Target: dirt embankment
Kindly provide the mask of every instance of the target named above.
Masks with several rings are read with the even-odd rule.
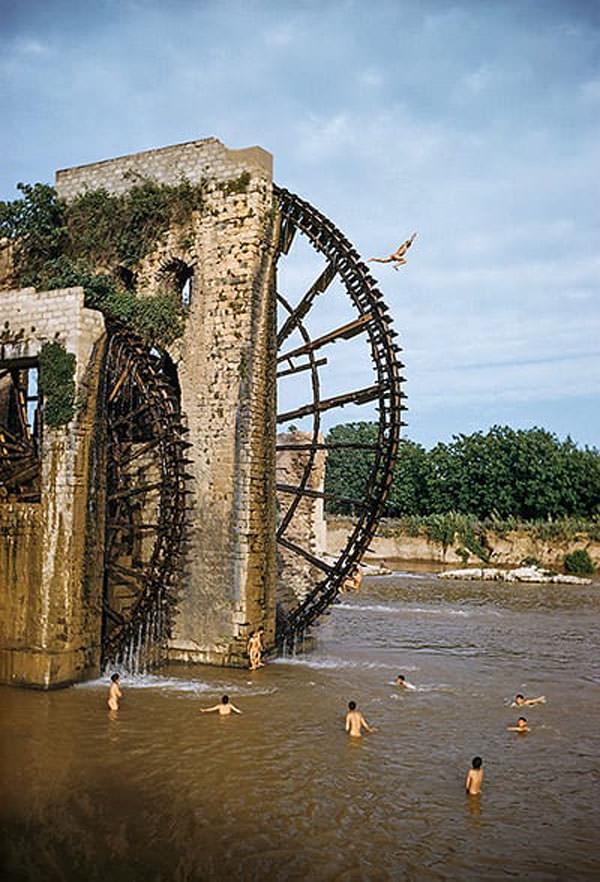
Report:
[[[587,534],[581,533],[567,539],[541,539],[523,530],[509,532],[501,536],[486,529],[485,538],[486,549],[490,552],[488,560],[493,566],[519,566],[523,561],[536,559],[541,566],[561,570],[566,555],[578,549],[586,549],[596,567],[600,570],[600,542],[592,540]],[[446,546],[426,535],[408,535],[387,525],[370,543],[371,550],[365,557],[365,562],[375,562],[383,560],[398,560],[453,564],[470,564],[481,563],[482,558],[464,548],[458,538]],[[330,516],[327,520],[327,552],[336,555],[346,542],[351,519]]]

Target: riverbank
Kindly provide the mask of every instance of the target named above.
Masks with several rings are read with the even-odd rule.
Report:
[[[593,523],[585,530],[579,521],[534,522],[530,524],[515,522],[479,522],[466,516],[455,515],[426,518],[387,519],[381,521],[377,532],[364,559],[368,564],[379,564],[385,561],[423,562],[439,565],[471,565],[483,562],[502,567],[517,567],[525,562],[556,570],[562,570],[566,555],[578,550],[586,550],[598,571],[600,567],[600,524]],[[352,524],[352,518],[327,516],[327,553],[333,555],[338,554],[345,543]]]

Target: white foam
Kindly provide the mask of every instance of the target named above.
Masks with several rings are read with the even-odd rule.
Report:
[[[335,657],[317,657],[306,655],[307,656],[281,657],[273,660],[271,664],[302,666],[317,669],[390,669],[395,670],[397,666],[393,665],[376,662],[346,659]]]
[[[262,688],[245,686],[232,683],[210,683],[198,680],[187,680],[182,678],[168,677],[153,674],[135,675],[129,675],[123,674],[120,680],[120,685],[124,690],[137,689],[152,689],[164,692],[173,692],[198,694],[211,693],[216,694],[229,692],[238,695],[250,696],[271,694],[277,691],[277,687]],[[76,688],[106,689],[110,684],[110,678],[106,676],[92,681],[76,684]]]
[[[470,611],[435,607],[417,607],[407,606],[400,603],[392,604],[384,604],[352,603],[344,602],[335,605],[334,609],[338,610],[360,612],[371,612],[401,614],[412,613],[421,615],[425,614],[469,617],[473,614]]]

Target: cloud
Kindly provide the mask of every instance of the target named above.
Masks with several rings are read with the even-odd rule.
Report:
[[[420,414],[427,413],[427,441],[447,434],[448,406],[455,409],[456,423],[501,406],[504,419],[551,400],[558,404],[544,412],[559,425],[560,401],[568,408],[575,436],[588,441],[600,432],[600,409],[569,407],[580,395],[597,396],[600,328],[598,229],[600,130],[598,125],[600,26],[588,3],[522,3],[516,15],[507,5],[426,0],[421,4],[187,2],[101,2],[95,6],[47,0],[35,4],[35,20],[15,3],[0,37],[0,62],[7,86],[0,97],[3,194],[12,197],[15,180],[51,179],[53,169],[214,134],[234,148],[259,143],[274,153],[276,181],[305,196],[331,218],[367,257],[388,252],[416,228],[420,234],[402,271],[371,265],[391,306],[406,352],[409,401],[417,433]],[[326,383],[332,389],[360,384],[364,349],[339,347]],[[288,277],[295,292],[314,277],[315,263],[305,256]],[[342,301],[336,296],[314,321],[316,331],[342,319]]]

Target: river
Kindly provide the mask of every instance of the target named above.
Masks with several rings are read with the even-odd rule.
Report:
[[[255,674],[237,670],[176,666],[139,678],[123,676],[124,699],[116,721],[107,718],[107,679],[50,693],[0,688],[1,825],[3,880],[186,882],[198,880],[313,882],[473,880],[599,880],[600,874],[598,787],[600,780],[600,585],[588,587],[449,583],[421,573],[366,579],[360,595],[344,596],[319,629],[313,650],[299,657],[274,661]],[[520,715],[509,703],[516,692],[547,695],[547,704],[525,710],[532,732],[523,736],[505,730]],[[352,742],[343,731],[344,713],[352,698],[378,732]],[[463,781],[473,755],[483,756],[485,777],[481,798],[465,798]],[[244,715],[225,718],[199,714],[200,707],[214,704],[226,691]],[[417,688],[401,692],[391,683],[402,672]]]

